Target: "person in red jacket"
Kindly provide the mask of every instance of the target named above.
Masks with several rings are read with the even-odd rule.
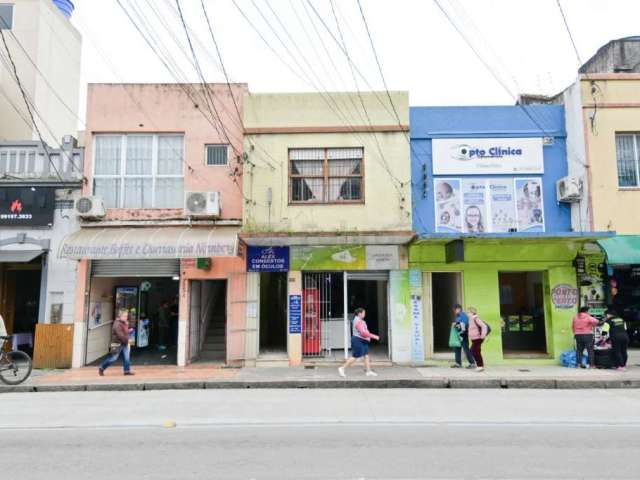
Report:
[[[116,361],[122,353],[124,375],[134,375],[134,373],[130,371],[130,351],[129,336],[128,311],[124,309],[120,311],[118,316],[114,322],[112,328],[112,343],[118,343],[119,345],[117,349],[103,361],[98,370],[99,375],[103,376],[106,369]]]
[[[581,368],[593,368],[595,365],[594,342],[594,327],[600,322],[589,314],[589,307],[584,306],[579,309],[579,313],[573,319],[572,327],[576,343],[576,363]],[[582,356],[585,348],[587,349],[588,355],[589,367],[585,367],[582,362]]]

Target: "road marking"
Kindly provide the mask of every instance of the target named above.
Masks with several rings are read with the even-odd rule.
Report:
[[[341,427],[345,428],[356,427],[372,428],[419,427],[459,427],[472,428],[499,427],[503,428],[524,427],[533,428],[542,427],[547,428],[551,427],[590,428],[598,427],[605,428],[618,428],[633,429],[640,428],[640,422],[562,421],[422,421],[409,420],[405,421],[359,421],[279,422],[258,421],[236,422],[180,422],[179,427],[176,422],[168,421],[161,423],[126,423],[116,424],[30,426],[0,426],[0,431],[37,431],[82,430],[144,429],[158,429],[165,428],[188,429],[213,428],[332,428]]]

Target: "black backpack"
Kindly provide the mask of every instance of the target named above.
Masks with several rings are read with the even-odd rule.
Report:
[[[477,317],[480,321],[481,322],[485,324],[487,328],[487,332],[486,336],[488,336],[491,332],[491,326],[486,322],[478,317]],[[476,324],[477,325],[478,325],[477,321]],[[476,321],[474,320],[473,320],[474,322]]]

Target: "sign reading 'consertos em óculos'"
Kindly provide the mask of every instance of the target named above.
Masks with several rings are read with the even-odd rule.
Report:
[[[289,269],[289,247],[269,247],[249,246],[247,257],[247,271],[252,272],[287,272]]]
[[[531,174],[544,172],[543,151],[543,143],[542,138],[484,138],[478,139],[459,138],[455,139],[434,139],[432,143],[433,175],[468,174]]]

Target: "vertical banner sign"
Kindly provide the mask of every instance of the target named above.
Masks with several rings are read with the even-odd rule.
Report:
[[[434,190],[435,200],[436,232],[462,232],[461,195],[460,187],[461,179],[443,179],[435,180],[435,186]]]
[[[409,271],[409,280],[411,303],[412,331],[412,337],[411,360],[415,363],[419,363],[425,361],[423,334],[423,317],[422,294],[422,271],[413,269]]]
[[[289,295],[289,334],[300,334],[302,330],[302,321],[301,323],[302,314],[301,295],[298,294],[294,295]]]
[[[490,201],[489,202],[491,214],[491,231],[505,233],[517,227],[516,216],[516,208],[514,194],[514,185],[512,179],[502,179],[494,178],[488,180]]]
[[[515,180],[515,185],[517,205],[518,231],[539,232],[544,232],[544,219],[542,189],[542,183],[540,178],[524,178]]]
[[[462,184],[463,208],[463,231],[466,233],[484,233],[488,231],[488,219],[485,193],[486,191],[486,182],[483,180],[464,180]]]
[[[394,270],[390,272],[389,280],[390,282],[390,302],[391,322],[392,344],[392,360],[395,362],[403,362],[407,363],[411,361],[412,353],[412,334],[411,303],[409,283],[409,270]]]

